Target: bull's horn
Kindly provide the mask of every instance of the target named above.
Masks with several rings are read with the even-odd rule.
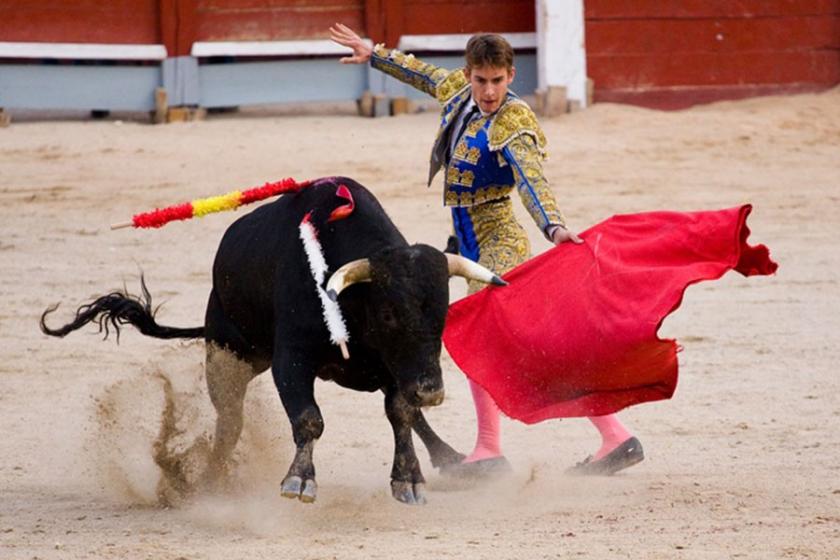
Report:
[[[349,262],[339,268],[329,279],[326,289],[328,297],[333,301],[337,301],[337,297],[344,289],[353,284],[361,282],[371,282],[370,263],[368,259],[364,258]]]
[[[497,275],[485,267],[460,255],[446,254],[450,276],[461,276],[465,278],[475,280],[486,283],[502,286],[509,284]]]

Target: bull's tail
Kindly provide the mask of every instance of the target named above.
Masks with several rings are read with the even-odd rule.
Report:
[[[151,296],[141,274],[141,287],[142,293],[141,297],[130,295],[127,291],[110,293],[78,308],[74,320],[57,329],[52,329],[47,326],[45,320],[47,315],[59,308],[57,304],[46,309],[40,318],[40,328],[46,335],[62,337],[91,322],[98,323],[100,333],[103,333],[106,340],[112,327],[119,342],[120,327],[129,323],[134,326],[144,335],[162,339],[185,338],[198,338],[204,336],[205,327],[183,328],[170,327],[159,325],[155,320],[156,308],[152,308]]]

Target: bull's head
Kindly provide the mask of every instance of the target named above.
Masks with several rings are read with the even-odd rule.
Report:
[[[389,369],[402,393],[413,404],[423,406],[441,404],[444,394],[440,366],[441,341],[449,300],[448,277],[454,275],[504,286],[504,281],[490,271],[474,262],[457,255],[445,254],[427,245],[419,245],[386,249],[368,259],[361,259],[345,264],[333,274],[327,285],[327,292],[334,301],[347,286],[362,282],[369,283],[369,296],[366,300],[364,338],[366,344],[378,350],[385,366]]]

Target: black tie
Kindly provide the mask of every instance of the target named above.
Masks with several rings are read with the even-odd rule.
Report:
[[[468,111],[463,120],[456,136],[455,137],[454,142],[449,142],[450,150],[448,150],[448,154],[447,161],[451,156],[450,152],[451,148],[457,145],[464,133],[467,127],[478,111],[478,106],[475,104],[473,104],[471,109]]]
[[[471,109],[466,115],[462,123],[455,140],[456,145],[464,133],[468,125],[472,120],[478,111],[478,106],[474,104]]]

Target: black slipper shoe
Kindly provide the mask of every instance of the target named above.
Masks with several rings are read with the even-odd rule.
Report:
[[[440,471],[442,475],[454,478],[476,480],[489,479],[512,473],[512,468],[507,459],[502,456],[464,463],[464,462],[452,464],[442,467]]]
[[[566,470],[566,474],[579,475],[593,475],[608,476],[639,463],[644,459],[644,454],[642,446],[639,440],[635,437],[631,437],[625,441],[615,449],[605,456],[597,461],[593,461],[591,456],[586,458],[584,461]]]

